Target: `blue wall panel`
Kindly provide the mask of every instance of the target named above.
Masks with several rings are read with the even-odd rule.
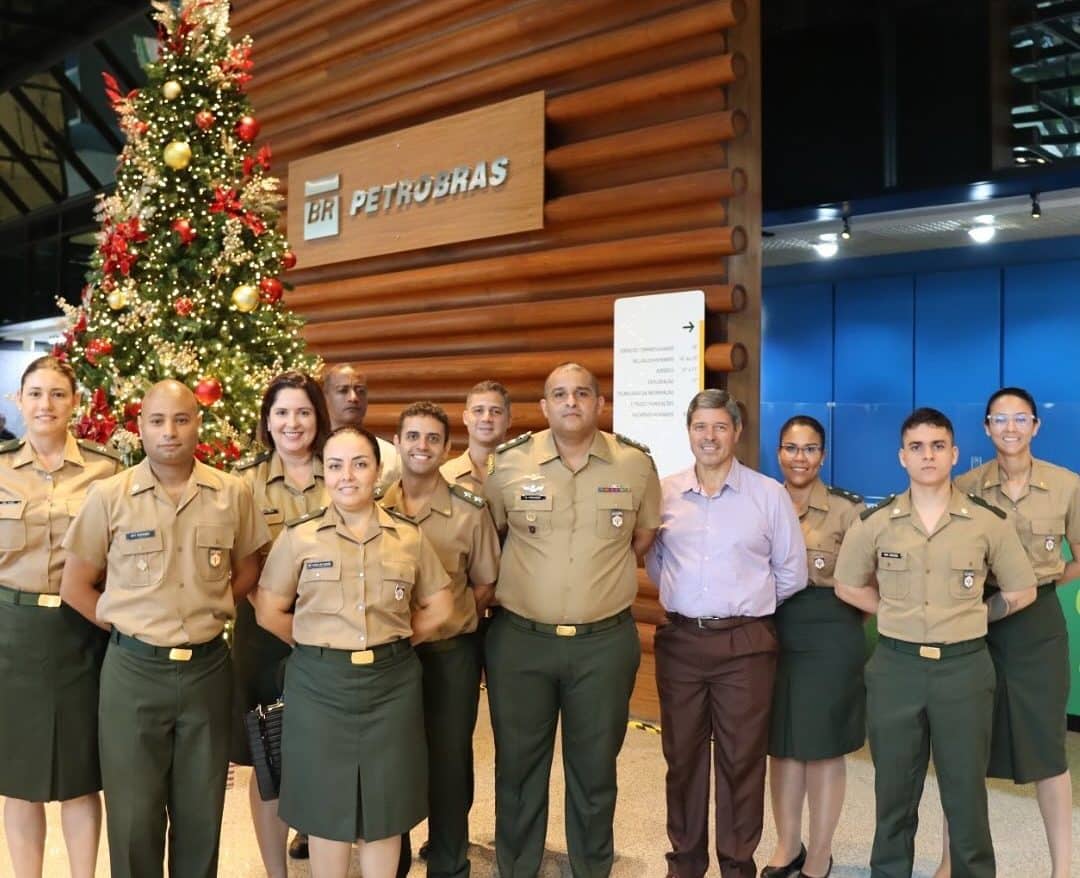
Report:
[[[910,403],[900,404],[837,404],[833,413],[833,484],[875,499],[906,488],[906,475],[898,463],[899,426],[911,410]]]
[[[832,284],[819,284],[770,287],[763,296],[761,400],[826,402],[832,398],[832,351],[833,345]]]
[[[911,275],[844,282],[835,286],[835,353],[834,397],[837,403],[884,403],[910,407],[913,394],[913,281]]]

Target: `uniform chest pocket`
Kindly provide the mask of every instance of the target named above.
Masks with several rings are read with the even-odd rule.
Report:
[[[69,518],[75,518],[81,509],[86,497],[85,493],[67,498],[66,503],[66,510]]]
[[[526,498],[516,497],[511,508],[508,513],[508,519],[511,527],[515,533],[525,537],[535,537],[549,534],[552,530],[553,499],[549,496],[541,496],[533,498]]]
[[[615,539],[633,532],[636,517],[633,494],[628,492],[601,492],[596,495],[596,522],[597,536],[606,539]]]
[[[15,551],[24,549],[26,545],[27,534],[25,520],[26,500],[7,498],[0,500],[0,551]]]
[[[1032,536],[1029,550],[1032,558],[1035,562],[1051,563],[1060,560],[1062,551],[1061,544],[1065,530],[1065,518],[1045,518],[1031,519],[1031,526]]]
[[[234,535],[231,528],[212,525],[197,525],[196,530],[196,557],[198,573],[204,581],[219,581],[227,576],[231,568],[231,550],[234,544]]]
[[[414,565],[408,562],[384,561],[381,568],[382,576],[381,599],[383,603],[383,607],[391,611],[398,608],[409,606],[415,584],[416,569]]]
[[[880,596],[891,599],[902,599],[908,596],[911,587],[910,578],[911,574],[908,553],[883,549],[878,551],[877,566],[877,576]]]
[[[309,611],[319,613],[340,613],[344,606],[344,593],[339,559],[333,558],[308,558],[303,563],[298,582],[298,595],[297,612]]]
[[[984,552],[979,548],[974,546],[969,548],[955,549],[950,554],[949,594],[955,598],[981,600],[986,574]]]
[[[276,526],[279,527],[283,524],[285,519],[284,514],[279,509],[273,508],[267,508],[262,510],[265,523],[272,528]]]
[[[806,539],[808,568],[810,580],[822,581],[833,577],[837,553],[837,541],[830,537],[811,537]]]
[[[115,574],[109,577],[108,586],[129,587],[145,587],[159,582],[164,577],[164,549],[162,537],[156,530],[122,531],[114,540],[114,544],[120,557]]]

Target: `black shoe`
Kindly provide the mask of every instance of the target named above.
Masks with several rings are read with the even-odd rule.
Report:
[[[810,876],[801,870],[798,874],[797,878],[828,878],[831,874],[833,866],[833,859],[830,855],[829,865],[826,873],[822,876]]]
[[[782,866],[767,866],[763,868],[760,874],[760,878],[789,878],[799,872],[806,859],[807,853],[805,845],[801,845],[799,854],[790,862],[786,865]]]
[[[308,835],[297,832],[292,839],[288,847],[288,856],[293,859],[304,860],[309,859],[309,852]]]
[[[419,858],[426,861],[428,858],[430,847],[430,841],[426,840],[420,847],[418,853]]]

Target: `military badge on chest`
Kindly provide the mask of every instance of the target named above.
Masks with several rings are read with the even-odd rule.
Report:
[[[1053,551],[1056,545],[1055,538],[1052,536],[1047,536],[1044,543],[1046,551]]]
[[[399,584],[395,588],[394,594],[397,601],[402,601],[405,596],[405,589],[403,585]]]
[[[974,570],[965,570],[962,579],[962,584],[965,589],[971,589],[975,583]]]
[[[217,548],[210,548],[208,556],[208,562],[210,567],[215,570],[221,567],[224,559],[222,550]]]
[[[825,559],[821,556],[816,556],[813,561],[813,565],[816,570],[820,571],[824,569],[826,565]]]
[[[530,534],[537,534],[536,524],[537,520],[536,512],[527,510],[530,504],[535,504],[536,508],[540,508],[548,500],[544,483],[537,477],[522,484],[519,491],[519,500],[526,509],[525,518],[527,529]]]

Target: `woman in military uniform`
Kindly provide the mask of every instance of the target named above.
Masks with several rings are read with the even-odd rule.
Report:
[[[1025,784],[1034,782],[1051,854],[1052,878],[1067,878],[1071,873],[1072,819],[1072,784],[1066,756],[1066,706],[1070,682],[1067,629],[1055,586],[1080,577],[1080,561],[1064,562],[1061,543],[1068,541],[1074,557],[1080,554],[1080,475],[1032,456],[1031,444],[1040,427],[1036,402],[1030,393],[1022,388],[1005,387],[992,394],[986,406],[984,427],[996,450],[995,459],[958,477],[957,486],[1006,511],[1038,577],[1037,601],[1022,612],[990,624],[986,641],[998,675],[988,776]],[[949,875],[947,835],[938,876]]]
[[[257,508],[261,511],[274,539],[285,522],[324,507],[326,500],[320,452],[331,425],[322,389],[313,378],[296,371],[281,373],[270,382],[262,400],[257,438],[269,450],[240,463],[235,471],[253,491]],[[237,711],[231,761],[248,766],[252,761],[241,719],[242,713],[275,701],[281,692],[283,664],[291,651],[290,645],[256,624],[252,605],[245,600],[237,608],[233,652]],[[278,816],[278,801],[263,802],[253,779],[249,786],[251,812],[261,856],[269,878],[285,878],[287,871],[285,848],[288,829]]]
[[[831,844],[844,801],[846,778],[844,755],[862,747],[865,735],[865,694],[863,676],[865,649],[862,613],[834,596],[833,569],[845,532],[865,507],[860,496],[823,484],[819,474],[825,455],[825,429],[815,418],[798,415],[786,421],[780,432],[778,457],[786,488],[798,513],[807,550],[810,585],[777,608],[775,620],[781,648],[774,691],[769,744],[771,797],[779,841],[768,866],[762,870],[762,878],[784,878],[795,875],[819,878],[832,872]],[[804,798],[809,802],[809,848],[800,842]]]
[[[101,827],[100,777],[97,738],[99,672],[107,635],[59,600],[59,583],[66,556],[60,542],[92,483],[120,471],[120,458],[102,447],[74,439],[67,429],[77,400],[75,375],[68,365],[48,356],[34,360],[23,374],[17,401],[27,431],[23,437],[0,445],[0,755],[0,796],[6,797],[4,817],[10,855],[18,878],[41,875],[46,829],[44,802],[59,800],[72,876],[94,875]]]
[[[310,836],[311,870],[322,878],[345,878],[352,843],[357,842],[364,878],[394,878],[401,837],[427,815],[426,747],[422,710],[421,665],[411,646],[431,636],[452,612],[450,581],[436,553],[413,522],[390,514],[373,500],[381,462],[376,438],[365,429],[346,425],[331,433],[323,452],[325,482],[331,502],[327,508],[288,523],[275,542],[264,567],[254,599],[259,624],[296,646],[286,665],[280,818]]]

